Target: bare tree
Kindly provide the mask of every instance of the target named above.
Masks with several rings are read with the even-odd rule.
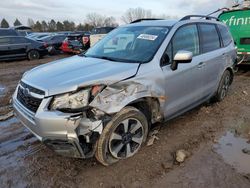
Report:
[[[33,30],[37,32],[41,32],[42,30],[42,24],[38,21],[34,24],[33,29]]]
[[[239,0],[226,0],[226,6],[231,8],[232,6],[236,6],[240,4],[242,2]]]
[[[57,30],[57,26],[55,20],[53,19],[49,22],[48,23],[48,30],[52,32],[53,32]]]
[[[56,30],[59,31],[63,31],[64,30],[64,26],[59,20],[56,24]]]
[[[152,12],[151,10],[147,10],[139,7],[137,8],[132,8],[128,9],[125,13],[121,18],[121,20],[125,23],[129,23],[135,20],[139,19],[148,18],[152,18]]]
[[[30,18],[28,18],[27,25],[32,28],[35,24],[34,20]]]
[[[42,29],[43,32],[47,32],[48,30],[48,23],[47,25],[46,21],[43,20],[41,23]]]
[[[115,18],[111,16],[112,17],[106,17],[104,21],[104,26],[109,27],[117,27],[118,25],[118,23],[117,23]]]
[[[86,15],[86,20],[85,22],[94,27],[98,27],[103,26],[103,25],[105,18],[102,16],[96,13],[90,13]]]
[[[113,26],[117,26],[118,24],[117,25],[116,21],[114,17],[108,17],[95,13],[91,13],[86,15],[86,19],[85,22],[90,25],[94,27],[98,27]]]

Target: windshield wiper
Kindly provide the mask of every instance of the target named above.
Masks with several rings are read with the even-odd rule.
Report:
[[[134,60],[123,59],[115,58],[104,56],[100,56],[88,55],[84,55],[84,57],[89,57],[94,58],[107,60],[115,62],[119,62],[130,63],[139,63],[139,64],[143,62]]]
[[[117,59],[109,57],[103,56],[99,56],[97,57],[96,58],[112,61],[119,61]]]
[[[94,58],[107,60],[112,61],[120,61],[117,59],[113,58],[104,56],[100,56],[88,55],[88,56],[84,54],[84,57],[89,57]]]

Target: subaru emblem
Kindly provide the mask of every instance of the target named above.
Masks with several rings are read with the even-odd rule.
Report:
[[[24,93],[26,96],[30,95],[30,92],[28,88],[26,88],[24,89]]]

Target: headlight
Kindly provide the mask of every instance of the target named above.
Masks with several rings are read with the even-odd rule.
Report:
[[[70,93],[65,94],[57,96],[54,99],[51,106],[51,110],[68,110],[66,109],[75,110],[80,109],[87,106],[89,102],[90,92],[91,89],[85,89],[72,94]]]

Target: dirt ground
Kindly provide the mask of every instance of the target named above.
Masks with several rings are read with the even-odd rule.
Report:
[[[60,157],[51,151],[42,144],[31,134],[21,124],[16,118],[12,118],[5,121],[0,122],[0,187],[115,187],[119,188],[128,187],[182,187],[203,188],[213,187],[228,188],[233,187],[250,188],[250,172],[247,168],[243,170],[237,162],[244,162],[246,167],[250,167],[250,156],[248,152],[243,153],[241,150],[230,150],[234,145],[233,140],[227,140],[226,134],[230,132],[237,139],[241,139],[246,142],[245,147],[250,150],[250,76],[249,67],[245,67],[237,73],[229,94],[223,102],[219,103],[205,104],[167,123],[155,125],[155,129],[160,130],[157,136],[160,140],[156,140],[152,146],[144,146],[137,155],[127,160],[118,163],[109,167],[105,167],[101,165],[94,159],[83,160]],[[57,56],[44,58],[38,61],[20,61],[4,63],[0,63],[0,114],[4,114],[10,110],[9,103],[9,99],[24,71],[40,64],[46,63],[56,59],[64,58],[66,56]],[[187,159],[181,164],[175,162],[175,152],[180,149],[184,149],[189,154]],[[233,152],[233,161],[227,158],[229,150]],[[244,160],[241,159],[237,154],[243,155]],[[222,149],[226,146],[226,150]]]

